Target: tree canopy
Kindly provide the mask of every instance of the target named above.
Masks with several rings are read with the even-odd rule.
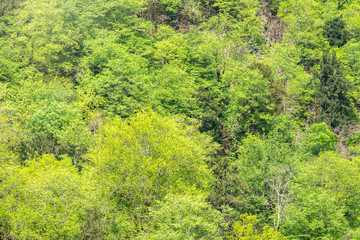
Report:
[[[46,0],[0,0],[0,239],[294,239],[360,239],[359,193],[360,127],[359,120],[360,98],[360,0]]]

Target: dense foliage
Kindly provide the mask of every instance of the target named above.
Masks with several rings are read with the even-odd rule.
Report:
[[[40,0],[0,0],[0,239],[275,239],[360,239],[360,121],[360,0],[354,0]]]

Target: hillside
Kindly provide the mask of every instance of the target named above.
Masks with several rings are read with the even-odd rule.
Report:
[[[0,239],[212,239],[360,239],[360,0],[0,0]]]

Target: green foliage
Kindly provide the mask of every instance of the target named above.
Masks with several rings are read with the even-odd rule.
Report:
[[[294,197],[292,202],[286,212],[286,217],[284,221],[283,230],[284,234],[288,234],[295,237],[314,238],[340,238],[345,236],[350,227],[358,224],[358,220],[355,220],[357,215],[357,206],[353,205],[358,198],[357,187],[355,187],[359,179],[359,164],[340,157],[335,153],[329,152],[325,152],[318,157],[305,164],[301,167],[301,171],[295,182],[293,190]]]
[[[344,124],[351,120],[355,120],[356,118],[355,112],[354,112],[352,100],[348,93],[351,89],[351,85],[349,81],[345,78],[343,69],[341,65],[336,56],[335,50],[333,51],[331,56],[329,53],[324,52],[322,61],[320,67],[320,71],[317,75],[320,82],[318,90],[318,103],[321,107],[321,119],[326,122],[327,122],[333,127],[340,126],[338,125]]]
[[[340,16],[326,22],[325,24],[324,31],[324,35],[328,40],[330,46],[334,46],[341,47],[347,43],[349,36],[349,35],[346,29],[344,19],[343,21],[342,16]]]
[[[0,229],[16,239],[29,239],[27,238],[42,239],[77,238],[80,236],[80,227],[82,223],[82,218],[85,214],[85,210],[94,207],[101,209],[101,198],[97,194],[96,186],[92,184],[91,180],[79,175],[76,168],[72,164],[68,157],[58,162],[52,155],[44,155],[43,157],[26,162],[24,167],[17,166],[9,167],[5,170],[5,177],[2,182],[0,189],[0,213],[5,215],[5,220],[8,224],[9,229]]]
[[[355,99],[356,104],[358,100],[360,95],[359,96],[360,90],[359,88],[360,84],[360,77],[359,73],[360,67],[359,57],[360,53],[360,43],[352,39],[343,47],[345,53],[343,57],[345,63],[346,69],[347,77],[353,84],[353,89],[352,95]]]
[[[257,69],[259,72],[268,83],[269,84],[268,88],[270,92],[270,102],[274,104],[274,108],[280,113],[279,108],[281,108],[282,97],[284,97],[282,95],[286,94],[286,91],[284,91],[281,81],[275,81],[273,72],[270,66],[262,62],[253,62],[255,63],[251,64],[249,68],[253,70]]]
[[[86,47],[89,52],[89,56],[85,58],[84,65],[88,70],[87,75],[81,82],[82,87],[96,93],[99,98],[98,101],[99,107],[103,108],[107,113],[127,117],[131,114],[142,108],[149,99],[150,91],[150,83],[148,70],[146,69],[148,61],[140,56],[129,52],[128,47],[117,42],[117,36],[113,33],[106,31],[99,31],[96,38],[86,43]]]
[[[19,8],[21,4],[24,0],[5,0],[0,3],[0,17],[1,17],[6,14],[11,13],[14,9]]]
[[[290,114],[297,118],[302,122],[311,118],[312,116],[308,113],[308,108],[314,103],[315,91],[311,80],[312,76],[304,71],[303,67],[299,65],[302,61],[302,49],[293,44],[287,44],[283,43],[272,46],[264,57],[263,64],[268,64],[271,69],[271,75],[268,74],[270,83],[270,88],[272,103],[276,104],[275,109],[277,113]]]
[[[327,7],[326,2],[322,3],[321,1],[311,0],[297,1],[299,0],[290,0],[281,2],[278,16],[287,24],[287,27],[284,36],[285,43],[295,43],[301,51],[301,60],[300,64],[306,67],[308,70],[316,64],[319,60],[323,49],[327,48],[328,44],[323,34],[325,23],[325,13],[331,14],[334,10],[335,6],[331,5]]]
[[[317,155],[322,152],[329,151],[335,151],[336,149],[333,145],[340,139],[336,139],[333,132],[331,131],[325,123],[321,123],[319,124],[314,124],[310,126],[307,130],[307,133],[302,140],[302,145],[305,151],[312,154],[313,155]]]
[[[12,28],[9,34],[10,39],[7,41],[10,47],[19,49],[11,54],[27,65],[30,65],[41,72],[49,74],[68,76],[74,76],[76,71],[75,66],[78,60],[79,52],[81,48],[82,34],[76,27],[78,10],[75,6],[75,1],[69,1],[65,2],[57,1],[35,1],[29,0],[24,3],[24,8],[20,9],[10,20]]]
[[[145,19],[149,20],[156,25],[161,25],[165,24],[170,26],[181,31],[188,31],[191,24],[196,25],[203,21],[205,17],[210,15],[209,11],[210,11],[212,7],[211,5],[212,3],[208,1],[194,0],[158,0],[154,1],[150,0],[147,0],[146,3]]]
[[[322,36],[322,32],[324,25],[324,21],[322,18],[322,4],[320,1],[310,0],[301,1],[295,0],[289,0],[281,3],[279,14],[287,25],[287,29],[285,37],[287,39],[292,40],[296,43],[310,49],[316,48],[320,48],[324,46],[324,39]]]
[[[347,225],[344,215],[345,213],[342,207],[337,205],[333,196],[328,192],[324,190],[319,190],[313,191],[302,188],[301,190],[297,190],[296,203],[293,204],[287,209],[285,221],[283,225],[283,233],[290,237],[308,239],[317,238],[322,237],[320,238],[330,239],[333,237],[340,238],[346,235]]]
[[[181,65],[185,62],[188,53],[186,47],[186,42],[182,34],[176,33],[172,28],[165,26],[161,26],[158,30],[155,36],[154,36],[157,41],[154,45],[155,49],[154,54],[154,58],[155,62],[161,66],[167,64]]]
[[[350,4],[344,9],[343,10],[343,18],[345,22],[346,29],[348,32],[351,38],[355,39],[359,39],[360,34],[360,30],[359,26],[360,20],[359,13],[360,9],[359,6],[360,6],[358,1],[349,1]]]
[[[194,116],[198,117],[201,111],[199,108],[198,100],[196,96],[197,92],[197,87],[195,82],[195,78],[190,75],[185,71],[179,67],[175,65],[167,64],[162,68],[154,73],[152,86],[154,87],[152,94],[153,99],[154,103],[152,103],[153,109],[160,113],[167,114],[176,114],[180,113],[184,114],[188,116]]]
[[[62,103],[52,103],[35,113],[33,116],[28,119],[26,128],[29,130],[29,135],[24,139],[23,143],[24,158],[32,153],[43,154],[53,154],[57,156],[64,154],[68,154],[74,158],[76,164],[78,156],[86,151],[92,140],[90,134],[82,120],[82,115],[76,107]]]
[[[93,162],[101,180],[110,195],[121,205],[136,207],[150,205],[155,200],[161,199],[169,193],[203,192],[208,190],[211,179],[211,175],[205,163],[211,152],[208,148],[210,143],[207,137],[198,133],[194,128],[175,121],[169,118],[162,117],[151,111],[137,113],[126,121],[117,118],[105,125],[98,137],[97,144],[89,155],[89,159]]]
[[[242,214],[240,217],[241,220],[235,223],[233,227],[233,231],[235,236],[230,236],[229,239],[234,240],[285,240],[288,239],[280,234],[282,233],[277,232],[273,229],[267,226],[264,227],[262,233],[258,235],[258,232],[256,228],[258,223],[258,219],[254,216],[246,214]]]
[[[139,239],[183,239],[222,239],[219,227],[222,219],[220,213],[212,209],[211,205],[206,202],[205,201],[203,196],[179,195],[169,195],[164,198],[164,201],[156,203],[150,212],[151,220],[151,227],[144,233],[140,235]]]
[[[270,101],[270,92],[268,89],[269,82],[265,79],[258,72],[247,69],[243,69],[235,65],[228,70],[224,76],[224,78],[229,85],[229,97],[230,102],[225,115],[228,124],[228,129],[233,133],[243,135],[247,132],[266,132],[267,128],[267,122],[273,109],[273,107]]]
[[[358,185],[359,171],[358,136],[350,137],[358,133],[357,118],[360,101],[360,6],[358,0],[162,0],[1,0],[0,5],[0,239],[224,239],[231,236],[235,239],[285,239],[280,232],[292,239],[321,239],[359,238],[360,233]],[[338,151],[352,161],[336,156]],[[275,34],[276,43],[270,41]]]
[[[219,14],[209,20],[209,25],[221,34],[222,33],[227,34],[229,38],[236,42],[237,44],[241,44],[241,40],[243,40],[249,44],[249,48],[253,44],[261,44],[262,39],[260,31],[262,24],[261,20],[256,16],[259,6],[259,2],[254,0],[214,0],[214,7],[218,10]]]
[[[7,90],[5,86],[0,83],[0,165],[3,163],[12,163],[16,162],[17,158],[17,154],[15,150],[18,145],[20,140],[23,135],[23,129],[19,123],[15,108],[8,103],[4,102],[5,96],[7,94]]]
[[[291,180],[295,173],[298,160],[297,152],[298,150],[292,139],[291,132],[275,127],[270,136],[262,139],[251,135],[243,140],[243,144],[238,151],[238,159],[235,163],[238,169],[237,176],[238,183],[233,191],[238,198],[228,198],[236,200],[230,203],[241,212],[245,212],[259,215],[260,220],[268,223],[271,218],[273,219],[274,227],[278,230],[281,223],[283,211],[286,207],[290,197],[289,193],[291,188]]]

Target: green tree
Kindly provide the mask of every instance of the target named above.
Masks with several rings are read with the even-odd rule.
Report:
[[[258,233],[257,226],[258,222],[259,222],[256,216],[254,216],[246,214],[242,214],[240,217],[241,220],[235,223],[233,227],[233,234],[236,236],[230,236],[229,239],[234,240],[286,240],[287,238],[283,236],[282,235],[282,234],[276,231],[268,226],[265,226],[262,231],[262,233]]]
[[[258,45],[261,44],[263,39],[260,32],[261,31],[262,23],[257,15],[258,10],[260,6],[259,2],[254,0],[215,0],[213,5],[219,14],[209,19],[208,23],[209,27],[213,29],[220,35],[224,35],[228,38],[232,40],[237,46],[247,45],[247,48],[251,51],[257,51]]]
[[[20,5],[25,1],[23,0],[5,0],[0,3],[0,17],[8,13],[10,13],[15,9],[20,7]]]
[[[0,192],[0,232],[17,239],[60,239],[79,238],[81,233],[81,225],[87,209],[98,208],[101,212],[101,208],[106,209],[107,204],[101,200],[101,196],[97,189],[97,187],[88,176],[81,176],[68,157],[58,162],[52,155],[44,155],[42,157],[26,162],[25,166],[10,166],[5,169],[4,174],[0,174],[0,182],[1,180]]]
[[[154,201],[163,199],[168,193],[208,192],[212,180],[211,173],[206,164],[210,157],[210,139],[206,136],[198,133],[195,128],[167,117],[161,117],[150,110],[136,114],[127,120],[116,118],[105,125],[98,135],[98,140],[96,145],[89,155],[90,161],[95,165],[94,169],[99,175],[99,179],[110,198],[116,202],[119,207],[131,210],[139,227],[143,224],[139,218],[144,213],[138,212],[147,206],[151,206]]]
[[[144,13],[144,18],[153,22],[157,26],[162,24],[166,24],[178,29],[183,32],[188,30],[191,25],[198,25],[207,16],[211,13],[205,12],[205,9],[211,9],[211,3],[198,0],[191,0],[187,1],[183,0],[158,0],[154,1],[150,0],[146,0],[146,9]]]
[[[301,166],[299,174],[294,180],[293,194],[294,194],[293,200],[285,212],[285,218],[282,231],[286,235],[297,237],[303,237],[304,239],[321,238],[342,238],[349,232],[351,228],[356,229],[359,223],[358,218],[358,207],[355,203],[358,199],[358,190],[357,186],[359,179],[359,166],[357,161],[351,161],[342,158],[337,154],[333,152],[324,152],[318,157],[306,162]]]
[[[171,27],[165,26],[161,26],[158,30],[154,36],[157,41],[154,45],[155,49],[153,57],[154,57],[155,64],[162,66],[166,64],[172,64],[180,66],[186,64],[187,57],[188,53],[187,47],[187,43],[185,40],[183,35],[174,31]]]
[[[360,18],[358,12],[359,14],[359,6],[360,6],[358,1],[350,1],[351,5],[350,3],[346,8],[342,10],[343,14],[343,18],[345,22],[346,29],[348,32],[350,36],[349,37],[355,40],[355,39],[359,39],[360,30],[359,26]]]
[[[138,55],[130,52],[127,46],[118,43],[117,39],[117,35],[112,32],[102,30],[97,33],[97,37],[86,42],[86,48],[89,52],[89,56],[83,59],[84,65],[87,71],[80,84],[83,89],[96,93],[99,99],[98,104],[102,108],[110,115],[119,115],[123,117],[127,117],[147,105],[151,99],[151,93],[150,88],[151,84],[148,69],[148,60]]]
[[[22,158],[24,160],[37,154],[41,155],[46,154],[53,154],[57,157],[64,154],[67,154],[72,157],[75,164],[77,163],[81,155],[86,152],[92,140],[90,133],[86,127],[85,123],[82,120],[82,116],[78,108],[62,102],[52,102],[46,107],[37,111],[37,112],[28,119],[27,124],[28,135],[22,142]]]
[[[359,59],[360,53],[360,43],[358,42],[354,39],[352,39],[343,47],[344,51],[344,54],[343,58],[346,68],[346,72],[348,79],[352,82],[354,87],[352,90],[353,90],[352,95],[355,99],[355,103],[357,107],[357,103],[360,96],[360,92],[359,88],[360,84],[360,63]]]
[[[151,223],[148,230],[140,235],[139,239],[171,239],[175,240],[180,239],[222,239],[221,233],[219,228],[222,220],[220,213],[212,208],[210,204],[206,202],[204,196],[200,195],[196,196],[188,195],[167,195],[164,199],[153,206],[149,214]]]
[[[345,23],[341,14],[341,16],[335,18],[326,22],[324,28],[324,35],[328,40],[330,46],[334,46],[341,47],[346,44],[349,38],[349,34],[346,29]]]
[[[295,237],[314,238],[340,238],[345,236],[351,229],[354,230],[359,227],[358,214],[358,207],[355,203],[358,199],[358,190],[357,186],[359,177],[359,166],[357,161],[351,161],[342,158],[337,154],[333,152],[326,152],[308,162],[306,162],[301,166],[299,174],[295,179],[293,191],[294,196],[293,200],[285,212],[286,216],[283,227],[283,234]]]
[[[7,90],[6,85],[0,84],[0,165],[3,163],[13,163],[17,162],[18,158],[18,153],[17,155],[16,149],[19,145],[20,142],[23,135],[23,128],[20,123],[19,117],[16,113],[16,107],[12,106],[11,102],[6,100]]]
[[[272,102],[275,106],[275,110],[277,113],[290,114],[302,124],[307,120],[308,122],[313,121],[311,113],[307,110],[315,103],[315,90],[311,80],[312,76],[304,70],[303,66],[300,66],[302,51],[300,47],[292,43],[282,43],[280,44],[276,44],[270,47],[264,57],[262,63],[268,65],[271,69],[266,71],[272,74],[264,74],[271,77],[268,77],[270,84],[269,88]],[[260,71],[261,74],[264,71]]]
[[[331,55],[326,52],[323,53],[323,57],[320,66],[320,72],[316,75],[319,80],[318,95],[317,101],[321,108],[321,120],[326,122],[333,127],[336,127],[343,124],[346,124],[348,121],[356,119],[356,114],[353,107],[353,102],[350,96],[351,86],[350,82],[345,78],[345,74],[340,62],[337,58],[334,50]]]
[[[319,124],[314,124],[310,126],[307,130],[307,134],[303,137],[302,142],[302,146],[306,152],[311,154],[313,155],[317,155],[322,152],[329,151],[336,151],[336,148],[334,146],[337,140],[335,137],[334,133],[330,130],[326,124],[327,123],[321,123]]]
[[[50,2],[44,1],[35,1],[29,0],[24,3],[24,7],[14,12],[9,19],[9,29],[7,38],[8,47],[15,49],[9,56],[10,59],[23,62],[27,66],[46,74],[66,76],[75,76],[77,71],[76,66],[81,54],[82,42],[83,38],[80,30],[78,27],[78,22],[79,10],[76,6],[76,1],[65,1],[67,2],[55,1]],[[42,10],[47,8],[47,12]]]
[[[284,41],[287,43],[295,43],[301,50],[301,60],[300,64],[306,67],[307,70],[314,66],[320,59],[322,50],[328,45],[323,33],[323,29],[325,24],[324,13],[336,11],[334,5],[326,9],[325,4],[321,1],[313,0],[306,0],[302,1],[294,0],[289,0],[281,2],[278,16],[286,23],[287,27],[284,36]]]
[[[321,1],[311,0],[300,1],[296,0],[290,0],[286,1],[283,1],[280,5],[279,17],[283,17],[283,21],[287,24],[287,28],[285,38],[293,41],[297,44],[311,49],[316,48],[321,48],[324,44],[324,39],[322,36],[322,32],[324,25],[324,20],[322,16],[322,5]]]
[[[162,68],[157,71],[155,71],[152,77],[152,85],[154,89],[151,96],[153,109],[160,113],[165,114],[185,114],[186,116],[197,117],[201,116],[201,110],[199,109],[199,105],[197,97],[197,86],[195,82],[195,78],[193,77],[181,68],[175,65],[167,64]]]
[[[273,110],[273,106],[270,101],[269,81],[256,71],[252,71],[248,69],[244,69],[236,64],[224,74],[224,79],[229,86],[229,103],[224,114],[229,131],[233,134],[239,137],[243,137],[248,131],[253,133],[258,132],[263,133],[267,131],[267,123]]]
[[[306,239],[322,238],[327,239],[340,238],[344,237],[348,229],[348,225],[344,216],[345,212],[342,206],[336,205],[334,197],[331,193],[325,190],[315,189],[307,189],[303,188],[299,190],[295,187],[296,194],[294,202],[287,208],[285,218],[282,229],[282,233],[286,236],[290,237]]]
[[[237,152],[238,158],[234,164],[238,169],[236,176],[239,183],[235,188],[237,190],[236,195],[238,198],[238,202],[229,203],[241,213],[250,213],[258,216],[262,223],[272,224],[275,230],[280,231],[284,213],[291,199],[291,193],[292,179],[295,175],[299,158],[298,153],[299,149],[296,145],[291,122],[285,117],[278,119],[268,136],[261,138],[251,135],[244,139],[239,147]]]

